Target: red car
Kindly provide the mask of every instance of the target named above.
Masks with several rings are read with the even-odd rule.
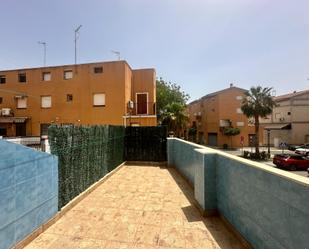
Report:
[[[291,154],[278,154],[273,157],[273,162],[278,168],[282,168],[292,170],[298,170],[296,169],[307,170],[309,167],[309,158],[306,157],[301,155]]]

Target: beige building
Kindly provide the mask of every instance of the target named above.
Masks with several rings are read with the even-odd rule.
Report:
[[[156,76],[154,68],[133,70],[126,61],[113,61],[111,62],[101,62],[73,65],[69,65],[0,71],[0,136],[36,136],[44,134],[49,124],[73,124],[94,125],[105,124],[118,125],[157,126],[156,109],[156,89],[155,84]]]
[[[265,125],[264,138],[264,142],[267,143],[267,131],[271,132],[270,133],[270,144],[278,147],[281,142],[284,142],[290,144],[298,144],[309,143],[309,89],[304,91],[296,92],[275,97],[274,98],[277,104],[273,111],[272,115],[270,115],[265,119],[261,119],[261,123]]]
[[[199,99],[192,102],[188,105],[187,110],[189,117],[189,128],[196,127],[196,136],[194,140],[199,143],[209,145],[222,147],[225,143],[230,147],[253,146],[255,135],[255,130],[254,126],[242,112],[241,107],[242,101],[245,96],[246,89],[236,87],[231,84],[230,87],[213,93],[208,94]],[[223,132],[226,127],[240,128],[240,134],[235,136],[230,137],[226,136]],[[260,143],[263,143],[263,131],[261,127],[260,134]],[[188,133],[186,137],[190,137]]]

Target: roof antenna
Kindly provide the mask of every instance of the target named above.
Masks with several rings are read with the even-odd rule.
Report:
[[[111,50],[111,52],[117,56],[118,60],[120,60],[120,52],[118,51]]]
[[[79,25],[74,31],[74,36],[75,36],[74,40],[75,46],[75,66],[77,63],[77,41],[79,37],[79,30],[81,29],[82,25]]]
[[[38,44],[43,45],[44,51],[43,62],[44,68],[46,65],[46,47],[47,43],[42,41],[38,41]]]

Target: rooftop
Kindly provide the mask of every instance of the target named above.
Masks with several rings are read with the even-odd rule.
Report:
[[[248,90],[241,88],[233,86],[233,84],[231,84],[229,88],[224,88],[226,89],[221,90],[205,95],[202,97],[189,103],[190,104],[188,105],[193,104],[202,100],[213,97],[221,93],[232,90],[237,90],[245,92]]]
[[[298,91],[300,92],[295,91],[292,93],[281,95],[275,97],[274,99],[277,101],[281,101],[289,99],[309,93],[309,90],[304,90],[302,91]]]

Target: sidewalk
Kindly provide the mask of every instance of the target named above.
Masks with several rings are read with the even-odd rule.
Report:
[[[26,249],[34,249],[51,248],[55,249],[76,248],[137,249],[181,248],[226,249],[230,248],[237,249],[243,248],[239,241],[227,230],[218,217],[203,218],[190,201],[193,197],[192,190],[182,178],[172,169],[150,166],[124,166],[84,199],[69,211],[64,216],[26,247]]]

